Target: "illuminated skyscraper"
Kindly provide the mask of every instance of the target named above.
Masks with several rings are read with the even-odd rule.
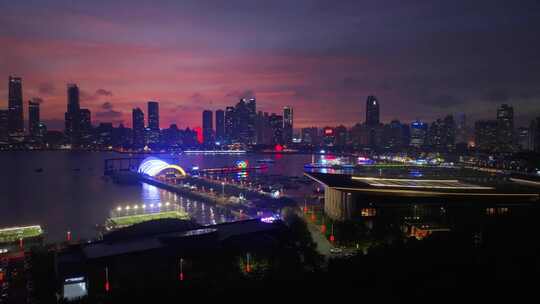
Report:
[[[498,125],[497,121],[493,120],[486,120],[482,121],[477,121],[475,124],[475,146],[478,150],[485,151],[494,151],[497,147],[497,133]]]
[[[424,146],[428,130],[428,125],[425,123],[419,121],[415,121],[411,123],[410,128],[410,146],[417,147],[415,148],[420,148]]]
[[[160,128],[159,123],[159,103],[155,101],[149,101],[148,104],[148,127],[150,130],[159,131]]]
[[[234,126],[235,118],[235,108],[233,107],[226,107],[225,114],[225,118],[224,125],[225,123],[224,131],[225,141],[229,143],[233,141],[234,137],[234,133],[235,125]]]
[[[218,142],[222,143],[225,137],[225,115],[223,110],[217,110],[215,113],[215,124],[216,122],[215,131],[215,140]]]
[[[497,138],[498,148],[502,151],[512,151],[514,148],[514,122],[513,107],[506,104],[502,104],[497,110]]]
[[[376,97],[371,95],[367,97],[366,106],[366,125],[369,126],[378,126],[380,122],[380,106],[378,101]]]
[[[213,115],[212,111],[208,110],[204,110],[202,114],[203,136],[203,143],[209,145],[214,144],[214,138],[213,119]]]
[[[283,137],[284,143],[289,144],[292,142],[293,134],[293,108],[288,106],[287,106],[283,108]]]
[[[40,105],[38,101],[36,100],[29,100],[28,103],[29,120],[28,121],[29,128],[28,128],[30,136],[33,138],[39,137],[40,133]]]
[[[272,131],[272,143],[275,144],[283,144],[283,116],[272,113],[269,117],[269,124],[270,128]]]
[[[67,111],[65,114],[65,133],[68,138],[72,144],[78,144],[80,140],[80,112],[79,91],[79,87],[75,84],[67,84]]]
[[[145,132],[144,119],[144,115],[143,111],[139,108],[135,108],[132,112],[132,116],[133,136],[133,146],[137,148],[141,148],[144,147],[145,143]]]
[[[23,113],[22,79],[20,77],[9,76],[9,91],[8,112],[9,110],[8,119],[8,130],[9,136],[16,137],[22,137],[24,132]]]

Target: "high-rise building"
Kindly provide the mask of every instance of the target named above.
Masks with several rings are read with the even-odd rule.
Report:
[[[529,128],[521,127],[517,129],[517,141],[519,149],[523,151],[527,151],[531,150],[529,138]]]
[[[308,144],[311,145],[318,145],[320,142],[319,135],[319,131],[317,127],[311,127],[307,128],[303,128],[301,129],[301,133],[302,143]]]
[[[341,125],[334,129],[334,145],[341,148],[345,147],[347,143],[348,138],[347,129],[345,126]]]
[[[159,111],[159,103],[156,101],[149,101],[147,105],[148,115],[148,121],[146,133],[146,142],[149,144],[155,144],[159,143],[160,139],[160,134]]]
[[[207,145],[211,145],[214,144],[214,138],[213,119],[213,115],[212,111],[208,110],[204,110],[202,114],[203,136],[203,143]]]
[[[498,140],[497,141],[498,122],[494,120],[484,120],[475,122],[475,146],[478,150],[485,151],[492,151],[496,149]]]
[[[425,143],[428,130],[428,124],[419,121],[415,121],[411,123],[410,128],[410,146],[414,147],[419,148],[423,147]]]
[[[91,118],[91,111],[88,109],[84,108],[79,110],[79,122],[80,142],[83,143],[87,144],[91,143],[92,139],[92,134],[93,132]]]
[[[538,117],[531,121],[529,129],[529,147],[532,151],[536,152],[540,152],[540,117]]]
[[[69,139],[70,143],[74,144],[78,144],[80,140],[80,126],[81,128],[80,119],[80,112],[79,91],[79,87],[75,84],[67,84],[67,111],[65,114],[65,134]]]
[[[455,117],[456,133],[456,137],[455,139],[456,143],[467,143],[468,141],[468,131],[466,115],[463,113],[457,113]]]
[[[256,100],[255,98],[251,98],[247,103],[247,116],[248,120],[247,122],[246,143],[249,144],[256,144],[256,121],[257,117],[256,106]]]
[[[455,124],[452,115],[448,115],[443,119],[438,119],[432,123],[430,127],[429,127],[427,139],[429,145],[434,149],[438,151],[451,151],[455,149]]]
[[[139,108],[135,108],[132,112],[132,116],[133,136],[133,146],[137,148],[140,148],[145,146],[145,134],[144,115],[143,111]]]
[[[283,116],[272,113],[269,117],[269,124],[270,128],[272,131],[272,144],[283,144]]]
[[[22,81],[20,77],[9,76],[8,111],[9,111],[8,118],[8,130],[9,136],[14,137],[22,137],[24,134],[23,109]]]
[[[292,143],[293,133],[293,108],[288,106],[287,106],[283,108],[283,133],[284,141],[287,145],[288,144]]]
[[[39,101],[35,100],[29,100],[28,103],[29,120],[28,121],[29,128],[28,128],[30,136],[33,138],[37,138],[40,134],[39,130],[40,120],[40,105]]]
[[[512,151],[514,148],[514,114],[513,107],[506,104],[502,104],[497,110],[497,137],[498,149],[502,151]]]
[[[220,143],[224,142],[225,134],[225,112],[222,110],[217,110],[215,113],[215,124],[216,122],[215,131],[215,140]]]
[[[9,134],[8,130],[9,110],[0,110],[0,143],[6,143],[8,140]]]
[[[404,127],[399,120],[394,120],[389,124],[384,125],[383,130],[382,138],[383,148],[391,150],[398,150],[402,148],[405,144],[405,136]]]
[[[152,130],[158,130],[160,129],[159,122],[159,103],[156,101],[149,101],[148,104],[148,127]]]
[[[225,118],[224,125],[225,123],[224,131],[225,142],[230,143],[235,139],[234,133],[235,127],[235,108],[233,107],[226,107],[225,114]]]
[[[366,125],[369,126],[378,126],[380,122],[380,107],[379,102],[375,96],[371,95],[367,97],[366,106]]]

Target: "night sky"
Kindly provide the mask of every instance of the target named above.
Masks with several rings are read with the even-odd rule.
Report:
[[[0,78],[4,84],[0,88],[0,107],[7,107],[7,84],[10,73],[23,77],[24,99],[42,98],[42,119],[52,128],[62,128],[66,102],[66,82],[76,82],[82,90],[81,107],[91,108],[94,123],[111,121],[131,126],[131,108],[138,106],[146,112],[146,100],[160,101],[161,128],[175,122],[179,127],[200,126],[202,109],[216,110],[235,103],[239,97],[256,96],[259,110],[280,111],[285,104],[295,107],[295,127],[345,124],[349,126],[363,121],[366,96],[374,93],[380,99],[382,120],[387,121],[396,118],[406,122],[418,118],[429,121],[449,113],[466,112],[472,125],[473,119],[494,117],[499,103],[513,104],[519,125],[540,114],[540,0],[502,1],[493,0],[437,1],[309,1],[305,0],[267,1],[196,0],[146,1],[131,0],[95,1],[0,0]]]

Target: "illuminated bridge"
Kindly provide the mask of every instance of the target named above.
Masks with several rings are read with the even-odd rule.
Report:
[[[325,193],[324,206],[326,214],[335,219],[342,220],[350,219],[361,213],[362,208],[378,206],[402,206],[408,204],[440,204],[448,206],[489,206],[530,205],[539,202],[539,192],[511,183],[507,185],[487,186],[473,184],[456,179],[414,179],[398,178],[364,177],[339,174],[311,173],[304,173],[308,177],[324,186]]]

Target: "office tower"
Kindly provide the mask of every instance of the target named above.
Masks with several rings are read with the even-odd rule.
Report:
[[[456,143],[467,143],[467,124],[466,115],[463,113],[457,113],[456,116],[455,122],[456,128],[456,132],[455,139]]]
[[[283,116],[272,113],[269,117],[269,124],[272,135],[271,137],[272,139],[272,144],[283,144]]]
[[[506,104],[502,104],[497,110],[497,141],[499,150],[504,151],[512,151],[514,148],[514,138],[513,140],[514,126],[513,107]]]
[[[29,100],[28,103],[29,121],[28,119],[29,128],[28,128],[30,136],[33,138],[35,138],[39,136],[40,113],[40,105],[39,101],[35,100]]]
[[[365,121],[367,126],[378,126],[380,122],[380,106],[378,101],[376,97],[371,95],[367,97],[366,106],[366,121]]]
[[[75,84],[67,84],[67,111],[65,114],[65,133],[69,140],[73,144],[78,144],[80,140],[80,112],[79,91],[79,87]]]
[[[383,148],[391,150],[397,150],[401,149],[404,145],[405,141],[404,134],[404,128],[402,124],[401,124],[399,120],[394,120],[389,124],[384,125],[383,130],[382,138]]]
[[[79,113],[80,142],[83,143],[89,144],[92,140],[92,134],[91,111],[88,109],[81,109],[80,108]]]
[[[415,121],[411,123],[410,128],[410,146],[414,147],[419,148],[423,147],[425,143],[428,130],[428,125],[425,123],[419,121]]]
[[[478,150],[485,151],[492,151],[496,149],[498,140],[497,141],[498,126],[498,122],[494,120],[482,120],[475,123],[475,146]]]
[[[247,116],[248,120],[247,125],[247,129],[246,136],[247,134],[247,139],[246,143],[249,144],[256,144],[256,121],[257,117],[256,106],[256,102],[255,98],[250,98],[246,105],[247,107]]]
[[[302,128],[301,131],[301,137],[302,143],[313,145],[317,145],[320,143],[319,136],[319,132],[317,127],[310,127],[308,128]]]
[[[335,139],[335,133],[333,128],[327,126],[322,129],[322,141],[325,146],[330,146],[334,145]]]
[[[8,140],[9,134],[8,130],[9,110],[0,110],[0,142],[6,143]]]
[[[334,129],[334,145],[339,147],[342,148],[346,146],[348,138],[347,129],[345,126],[341,125]]]
[[[529,149],[535,152],[540,152],[540,117],[538,117],[531,121],[529,129]]]
[[[235,116],[235,108],[233,107],[226,107],[225,114],[225,118],[224,125],[225,123],[224,131],[225,142],[230,143],[234,140],[234,130],[235,124],[234,126]]]
[[[531,147],[529,145],[530,141],[529,143],[529,128],[521,127],[519,129],[518,127],[517,134],[518,139],[517,141],[519,149],[523,151],[527,151],[531,150]]]
[[[287,145],[288,144],[292,143],[293,133],[293,108],[288,106],[287,106],[283,108],[283,131],[284,141]]]
[[[208,110],[204,110],[202,114],[202,121],[203,143],[206,145],[210,145],[214,144],[214,138],[213,119],[213,115],[212,111]]]
[[[448,115],[443,119],[438,119],[432,123],[430,127],[429,126],[427,141],[430,146],[437,151],[453,151],[455,148],[455,124],[452,115]]]
[[[216,122],[215,131],[215,140],[221,144],[223,141],[225,137],[225,112],[222,110],[217,110],[215,113],[215,124]]]
[[[8,111],[9,111],[8,118],[8,130],[9,136],[14,137],[22,137],[24,134],[23,111],[22,81],[20,77],[9,76]]]
[[[133,136],[133,146],[137,148],[140,148],[145,146],[145,132],[144,119],[144,115],[143,111],[139,108],[135,108],[132,112],[132,116]]]
[[[159,113],[159,103],[156,101],[149,101],[147,105],[148,115],[148,121],[147,128],[145,132],[146,138],[146,142],[149,144],[158,144],[160,141],[160,136]]]
[[[159,103],[155,101],[149,101],[148,104],[148,128],[152,130],[158,130],[160,129],[159,124]]]

